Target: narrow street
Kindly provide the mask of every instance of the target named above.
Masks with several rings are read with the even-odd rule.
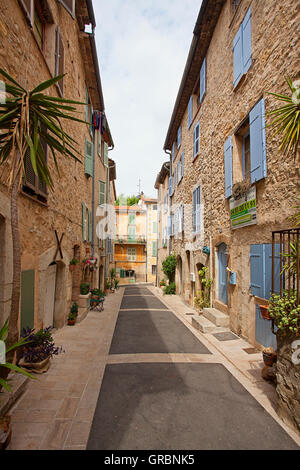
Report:
[[[214,354],[146,287],[126,287],[111,345],[106,368],[89,438],[87,449],[149,450],[188,449],[214,450],[221,449],[295,449],[299,448],[285,432],[220,362],[220,358]]]

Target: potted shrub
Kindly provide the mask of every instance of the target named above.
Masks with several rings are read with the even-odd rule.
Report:
[[[69,268],[71,272],[75,269],[75,266],[79,264],[79,260],[75,258],[74,258],[70,261],[69,266]]]
[[[164,287],[163,290],[164,295],[175,295],[176,293],[176,286],[175,282],[171,282],[170,284],[169,282],[169,285]]]
[[[68,318],[68,325],[72,326],[75,325],[77,318],[77,314],[75,313],[70,312]]]
[[[4,351],[2,351],[4,357],[1,358],[2,362],[0,365],[0,393],[2,388],[11,394],[12,390],[5,373],[6,370],[13,371],[17,373],[20,373],[32,379],[36,379],[30,373],[24,370],[13,363],[6,359],[6,354],[17,350],[26,344],[29,344],[29,340],[25,337],[20,339],[17,343],[15,343],[10,347],[6,349],[6,345],[8,329],[8,325],[9,319],[7,319],[4,325],[0,330],[0,339],[5,345]],[[0,451],[5,450],[9,443],[11,438],[12,430],[11,417],[5,412],[0,413]]]
[[[90,291],[90,284],[88,283],[81,283],[80,286],[80,295],[88,295]]]
[[[104,285],[105,291],[106,293],[110,291],[111,283],[110,285],[109,279],[105,279]]]
[[[166,286],[166,283],[164,279],[162,279],[159,284],[160,288],[162,288]]]
[[[51,334],[52,326],[38,330],[35,334],[34,329],[27,328],[23,330],[21,337],[26,338],[31,344],[23,346],[20,352],[19,366],[24,367],[32,372],[39,373],[46,372],[50,366],[50,361],[53,356],[60,354],[64,350],[60,347],[56,347]]]
[[[119,288],[119,281],[120,283],[119,279],[114,279],[114,286],[116,290]]]

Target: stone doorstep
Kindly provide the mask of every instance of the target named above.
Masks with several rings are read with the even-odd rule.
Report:
[[[222,327],[218,327],[208,319],[202,315],[201,316],[197,315],[194,315],[191,317],[192,321],[192,326],[193,326],[198,330],[205,334],[209,333],[210,334],[220,332],[225,332],[229,331],[229,329]]]
[[[213,323],[218,327],[229,327],[229,316],[214,308],[204,308],[203,311],[203,316]]]
[[[15,373],[11,373],[9,377],[10,379],[9,385],[11,386],[12,392],[10,393],[7,391],[2,389],[0,396],[0,415],[5,414],[9,412],[9,411],[14,405],[25,391],[28,383],[31,379],[20,374]]]

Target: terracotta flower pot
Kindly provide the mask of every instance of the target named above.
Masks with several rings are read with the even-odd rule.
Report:
[[[69,319],[68,320],[68,325],[72,326],[75,325],[76,321],[76,319],[73,320]]]
[[[259,305],[262,318],[269,320],[271,320],[271,318],[269,312],[269,307],[265,305]]]
[[[273,367],[272,366],[277,360],[277,353],[269,353],[263,352],[263,360],[265,365],[269,367]]]
[[[45,372],[49,369],[50,365],[50,356],[43,360],[44,361],[34,363],[34,362],[29,363],[25,362],[23,358],[20,359],[19,364],[20,367],[24,367],[30,371],[36,373],[41,374]]]

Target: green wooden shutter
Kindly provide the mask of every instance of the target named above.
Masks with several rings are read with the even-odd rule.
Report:
[[[157,256],[157,241],[153,241],[152,244],[152,256],[155,257]]]
[[[102,181],[99,181],[99,205],[104,205],[106,201],[106,183]]]
[[[128,241],[129,241],[133,242],[136,241],[136,228],[133,226],[128,228]]]
[[[91,242],[92,240],[92,211],[90,210],[88,210],[88,241]]]
[[[35,287],[34,282],[35,284],[35,271],[33,270],[22,271],[21,278],[21,332],[25,328],[34,328],[34,305]]]
[[[89,141],[86,138],[85,145],[85,174],[91,176],[93,176],[93,143]]]
[[[108,166],[108,146],[106,142],[104,144],[104,164],[107,168]]]
[[[86,236],[86,207],[85,203],[82,203],[82,235],[83,241],[86,241],[87,237]]]
[[[129,214],[129,225],[135,225],[136,223],[136,214]]]

